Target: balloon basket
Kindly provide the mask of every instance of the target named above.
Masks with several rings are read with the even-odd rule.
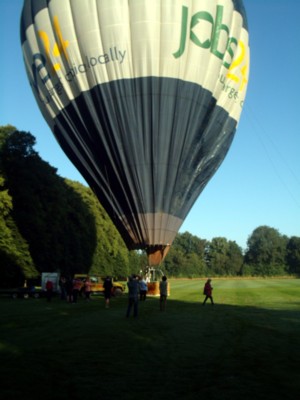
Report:
[[[158,281],[154,281],[156,282],[151,282],[147,283],[148,288],[147,295],[148,296],[160,296],[160,292],[159,287],[160,282]],[[168,281],[168,297],[170,294],[170,284]]]
[[[147,284],[148,288],[147,295],[152,296],[158,296],[160,295],[159,286],[159,282],[157,281],[155,282],[150,282]]]

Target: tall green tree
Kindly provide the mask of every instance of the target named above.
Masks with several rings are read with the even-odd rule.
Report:
[[[287,246],[286,259],[289,273],[294,274],[300,274],[300,237],[292,236],[288,241]]]
[[[34,265],[34,263],[30,254],[28,245],[26,241],[20,233],[12,217],[13,201],[9,193],[4,176],[2,152],[3,147],[7,139],[16,129],[16,128],[10,125],[0,127],[0,264],[1,280],[0,285],[3,286],[22,285],[25,279],[35,277],[38,273]]]
[[[229,241],[223,237],[216,237],[211,240],[206,249],[206,257],[208,268],[210,275],[229,276],[235,276],[240,274],[243,263],[243,258],[242,249],[233,241]]]
[[[180,276],[189,277],[197,277],[206,275],[205,250],[206,240],[203,240],[187,232],[183,233],[178,233],[165,260],[164,259],[163,267],[169,276],[180,277]]]
[[[93,252],[93,257],[90,264],[86,264],[87,272],[100,275],[126,276],[130,273],[129,257],[129,253],[120,235],[97,198],[90,189],[77,182],[66,180],[67,184],[80,196],[85,206],[93,216],[95,228],[95,246]]]
[[[16,128],[14,126],[10,125],[5,125],[7,126],[0,126],[0,151],[3,145],[6,141],[10,134],[11,135],[15,130],[16,132]],[[1,156],[0,158],[0,169],[1,167]]]
[[[252,275],[261,275],[265,276],[282,275],[287,273],[286,258],[287,237],[280,234],[276,229],[266,226],[260,226],[253,231],[247,242],[248,248],[245,255],[245,270]]]
[[[59,271],[67,276],[76,273],[97,273],[103,275],[128,275],[130,270],[129,259],[129,253],[122,239],[101,205],[90,189],[77,182],[63,179],[57,175],[57,170],[42,160],[34,149],[35,143],[35,137],[27,132],[20,132],[10,127],[0,132],[0,142],[1,170],[5,178],[7,192],[13,204],[11,211],[12,220],[28,246],[29,251],[39,272],[48,272]]]
[[[22,285],[25,279],[36,277],[38,273],[34,265],[34,263],[30,254],[28,245],[26,241],[20,233],[12,217],[13,202],[6,185],[4,177],[3,164],[3,159],[1,156],[2,149],[8,136],[12,134],[16,129],[12,126],[9,125],[5,127],[0,127],[0,266],[1,280],[0,285],[2,286]]]
[[[13,201],[12,217],[20,233],[28,244],[30,253],[39,272],[48,271],[46,272],[59,271],[65,274],[80,272],[91,265],[94,249],[96,245],[96,240],[94,218],[82,201],[81,197],[57,175],[57,170],[42,160],[34,149],[35,139],[30,133],[15,131],[6,136],[1,148],[1,163],[7,186]]]
[[[144,274],[148,265],[148,261],[147,256],[145,252],[140,250],[133,250],[129,252],[129,265],[128,270],[132,275],[132,273],[137,274]],[[126,275],[122,275],[123,277]]]

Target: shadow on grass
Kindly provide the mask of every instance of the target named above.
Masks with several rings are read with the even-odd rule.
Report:
[[[112,299],[111,308],[105,310],[103,298],[99,297],[90,302],[82,301],[75,305],[63,303],[56,299],[49,305],[44,300],[14,301],[4,299],[0,300],[0,310],[5,319],[1,319],[0,347],[1,364],[0,371],[2,379],[1,392],[5,399],[87,399],[197,399],[202,398],[212,399],[295,399],[299,396],[300,312],[292,302],[287,309],[276,310],[257,307],[243,307],[225,304],[212,306],[208,304],[204,307],[200,303],[168,300],[166,312],[159,312],[158,298],[150,298],[139,304],[139,318],[125,318],[127,297]]]

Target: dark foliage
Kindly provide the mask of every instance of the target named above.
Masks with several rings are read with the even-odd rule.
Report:
[[[90,189],[79,183],[64,179],[57,175],[57,170],[41,159],[34,149],[35,139],[30,133],[17,131],[13,126],[0,127],[0,271],[2,279],[1,286],[19,285],[26,279],[35,277],[42,272],[59,272],[71,276],[75,273],[88,273],[126,277],[130,273],[140,273],[148,264],[144,253],[137,251],[129,252],[116,229],[101,205]],[[296,274],[300,273],[300,237],[287,238],[273,228],[263,226],[256,228],[248,240],[248,247],[244,255],[241,248],[234,242],[221,237],[207,241],[187,232],[178,234],[165,260],[160,268],[170,277],[228,276],[247,275],[281,275],[289,273]]]

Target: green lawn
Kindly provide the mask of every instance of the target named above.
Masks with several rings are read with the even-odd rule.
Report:
[[[105,310],[103,297],[94,297],[91,302],[80,301],[76,304],[68,304],[55,298],[50,305],[45,299],[12,300],[8,298],[0,298],[0,395],[3,400],[15,400],[100,399],[146,400],[191,399],[219,400],[252,399],[300,399],[300,280],[294,279],[213,279],[215,306],[201,306],[204,280],[183,280],[171,281],[171,295],[168,299],[166,313],[159,312],[158,298],[148,298],[146,302],[139,304],[139,317],[126,319],[127,296],[112,299],[111,308]]]

